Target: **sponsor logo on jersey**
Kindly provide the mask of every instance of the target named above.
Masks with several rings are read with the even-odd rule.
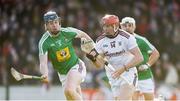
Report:
[[[122,51],[111,53],[107,52],[106,51],[104,55],[106,56],[113,57],[114,56],[118,56],[125,52],[124,48]]]
[[[120,42],[122,41],[118,42],[118,43],[120,47],[122,43]]]
[[[104,44],[103,47],[108,47],[108,45],[106,44]]]
[[[64,57],[65,57],[67,53],[65,52],[67,51],[62,50],[60,53],[61,56]]]
[[[110,41],[111,47],[111,48],[115,48],[115,41],[111,42]]]

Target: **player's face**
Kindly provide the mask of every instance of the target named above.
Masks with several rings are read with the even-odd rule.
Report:
[[[121,24],[121,28],[126,31],[130,33],[134,33],[135,29],[135,26],[131,23],[124,23],[126,24]]]
[[[103,32],[107,34],[108,35],[114,35],[115,31],[114,30],[114,25],[107,25],[105,24],[101,27],[103,28]]]
[[[60,30],[61,25],[60,24],[59,19],[55,19],[57,20],[50,21],[46,23],[48,31],[49,31],[53,34],[57,34]]]

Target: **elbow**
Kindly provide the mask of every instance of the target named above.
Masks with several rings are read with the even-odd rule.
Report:
[[[144,61],[144,59],[142,55],[137,55],[139,56],[136,56],[132,59],[137,62],[135,63],[138,64],[139,64]]]
[[[40,65],[40,72],[41,74],[45,74],[48,75],[48,69],[47,65],[41,64]]]
[[[160,56],[160,54],[157,50],[157,58],[161,57]]]
[[[159,59],[160,55],[159,51],[157,49],[156,51],[155,49],[154,54],[157,59]]]
[[[136,60],[138,64],[144,61],[143,55],[141,54],[137,55],[137,56]]]
[[[139,63],[143,62],[144,60],[143,56],[141,55],[139,58]]]

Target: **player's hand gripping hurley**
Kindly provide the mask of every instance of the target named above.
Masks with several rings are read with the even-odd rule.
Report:
[[[18,81],[22,80],[23,79],[33,79],[38,80],[42,80],[45,79],[39,76],[28,75],[20,73],[13,68],[11,68],[11,73],[14,78]]]
[[[83,51],[88,54],[93,50],[95,49],[94,45],[95,47],[95,44],[93,40],[87,40],[83,38],[81,40],[81,47],[82,51]],[[115,72],[115,70],[112,65],[108,63],[106,58],[103,58],[106,70],[109,70],[111,72]],[[127,79],[122,76],[119,77],[126,81],[130,86],[131,84]],[[98,53],[97,58],[100,57],[102,58]]]

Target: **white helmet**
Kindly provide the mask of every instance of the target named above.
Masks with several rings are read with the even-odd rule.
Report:
[[[136,23],[134,18],[130,17],[124,17],[121,21],[120,25],[121,24],[130,23],[132,23],[134,26],[135,24]]]

